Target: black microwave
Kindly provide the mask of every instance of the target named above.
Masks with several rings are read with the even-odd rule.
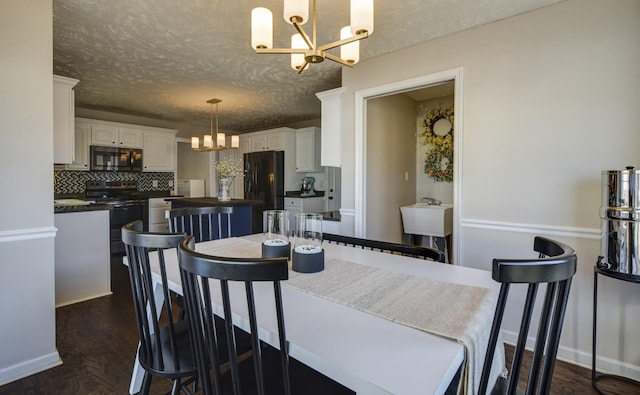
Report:
[[[90,148],[90,170],[95,171],[117,171],[138,172],[142,171],[143,165],[142,149],[133,148],[115,147],[96,146],[92,145]]]

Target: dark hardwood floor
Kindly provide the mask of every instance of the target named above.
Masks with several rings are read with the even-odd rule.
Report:
[[[137,343],[137,337],[127,270],[121,263],[121,258],[112,260],[112,295],[56,309],[57,347],[64,364],[59,366],[0,387],[0,395],[9,394],[127,394]],[[591,375],[590,370],[559,361],[556,365],[551,394],[598,394],[596,390],[592,388],[590,379]],[[613,382],[603,382],[602,388],[611,394],[640,394],[640,388],[628,383]],[[152,383],[152,393],[165,393],[171,388],[167,380],[155,379]],[[510,359],[511,348],[507,347],[507,355]],[[334,391],[326,391],[325,394],[334,394]]]

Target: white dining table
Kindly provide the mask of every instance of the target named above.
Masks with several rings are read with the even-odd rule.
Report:
[[[373,395],[382,394],[444,394],[465,359],[465,348],[460,342],[410,327],[286,285],[284,280],[282,290],[286,332],[290,356],[359,394]],[[337,259],[435,281],[486,288],[497,294],[499,285],[491,279],[491,272],[329,243],[323,243],[326,259]],[[266,285],[255,289],[259,317],[264,316],[268,320],[260,322],[259,334],[261,339],[277,348],[278,344],[272,289]],[[182,293],[177,254],[166,252],[167,275],[170,289],[178,294]],[[246,331],[249,327],[247,315],[240,303],[234,309],[233,323]],[[136,359],[130,389],[131,394],[139,391],[144,373]],[[244,299],[244,288],[240,284],[231,291],[236,298]],[[196,250],[203,250],[216,244],[217,240],[196,244]],[[241,238],[260,243],[263,235],[251,235]],[[216,314],[223,314],[220,306]],[[154,271],[158,271],[156,262]]]

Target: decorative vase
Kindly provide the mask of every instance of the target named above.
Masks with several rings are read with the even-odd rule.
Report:
[[[233,178],[221,178],[219,179],[219,183],[218,200],[221,201],[231,201],[230,186],[233,180]]]

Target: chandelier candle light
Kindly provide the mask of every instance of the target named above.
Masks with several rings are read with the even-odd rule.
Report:
[[[312,19],[312,34],[310,38],[301,26],[309,20],[309,0],[284,0],[284,11],[283,15],[286,22],[294,26],[298,33],[291,36],[291,48],[273,48],[273,18],[272,13],[269,9],[261,7],[254,8],[251,13],[252,25],[251,43],[257,54],[291,54],[291,67],[300,73],[309,67],[309,63],[322,63],[326,58],[344,65],[351,67],[359,61],[359,40],[366,38],[373,33],[373,0],[351,0],[350,11],[350,17],[351,25],[340,29],[340,40],[324,45],[318,46],[316,38],[316,0],[313,0]],[[329,50],[340,46],[340,57],[327,52]]]
[[[214,98],[206,102],[211,104],[210,119],[210,135],[203,135],[203,146],[200,148],[200,141],[199,137],[191,137],[191,148],[196,151],[202,151],[206,152],[215,151],[219,151],[239,147],[239,136],[235,135],[231,136],[231,146],[226,146],[226,137],[224,133],[220,133],[218,129],[218,104],[223,100]],[[213,117],[213,104],[216,104],[216,110],[215,123],[216,127],[215,140],[216,144],[214,146]]]

